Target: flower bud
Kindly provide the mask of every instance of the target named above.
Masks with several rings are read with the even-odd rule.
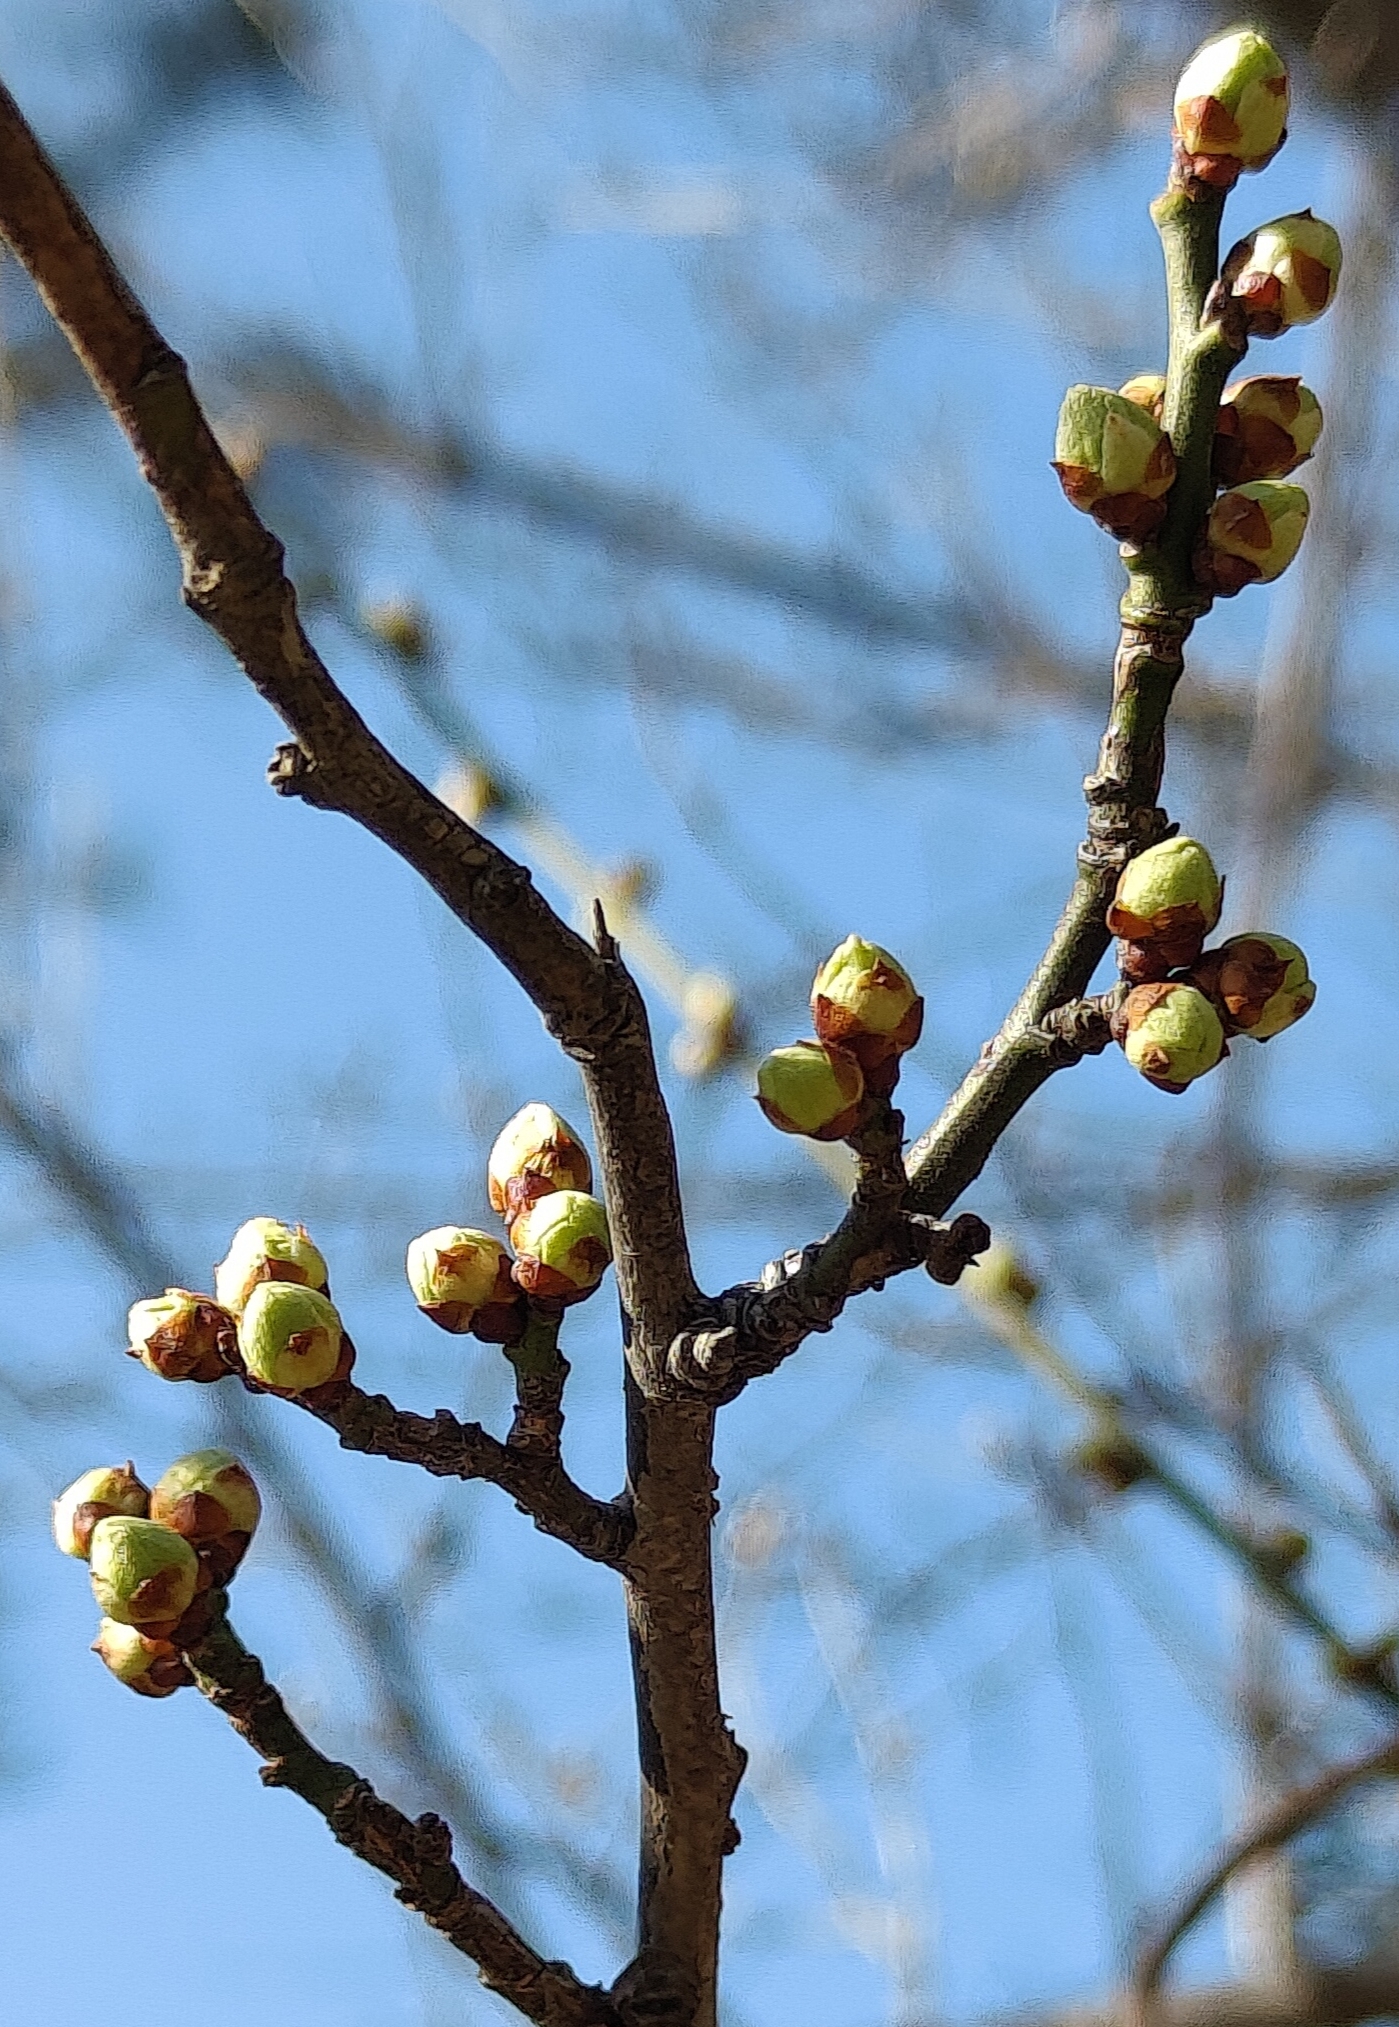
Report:
[[[64,1554],[83,1559],[88,1557],[92,1532],[100,1520],[111,1516],[146,1517],[151,1494],[137,1476],[130,1461],[123,1466],[94,1468],[83,1474],[52,1503],[52,1524],[55,1543]]]
[[[421,612],[405,599],[390,599],[365,606],[362,615],[364,626],[396,655],[405,661],[415,663],[424,660],[429,652],[430,640],[427,624]]]
[[[1144,409],[1154,420],[1160,423],[1163,411],[1166,379],[1162,373],[1143,373],[1134,376],[1117,390],[1121,397]]]
[[[778,1130],[825,1141],[843,1139],[859,1125],[865,1108],[865,1080],[858,1061],[844,1049],[816,1041],[802,1040],[769,1053],[757,1071],[757,1100],[766,1117]]]
[[[249,1471],[231,1452],[217,1447],[188,1454],[170,1465],[151,1492],[150,1517],[185,1538],[201,1554],[215,1583],[226,1584],[241,1560],[260,1519],[261,1499]]]
[[[240,1317],[254,1286],[270,1281],[306,1286],[323,1293],[328,1289],[328,1271],[323,1257],[301,1224],[293,1227],[272,1218],[252,1218],[236,1231],[225,1259],[215,1269],[216,1300],[236,1317]]]
[[[177,1533],[150,1519],[116,1516],[102,1519],[92,1531],[89,1559],[93,1592],[104,1615],[123,1624],[137,1626],[156,1638],[168,1636],[195,1598],[199,1580],[199,1563],[193,1547]]]
[[[98,1655],[116,1678],[143,1696],[161,1699],[193,1681],[192,1674],[179,1651],[168,1639],[152,1637],[135,1626],[104,1617],[91,1650]]]
[[[1068,390],[1060,410],[1053,464],[1066,496],[1074,506],[1089,513],[1117,539],[1141,544],[1155,532],[1165,515],[1164,497],[1175,478],[1175,462],[1170,440],[1143,406],[1107,389],[1078,384]]]
[[[916,1045],[923,1023],[923,1002],[908,974],[887,951],[852,934],[833,953],[815,974],[810,1003],[819,1040],[837,1046],[853,1056],[868,1077]]]
[[[134,1303],[128,1314],[129,1355],[138,1358],[148,1369],[165,1379],[211,1383],[226,1376],[232,1368],[236,1330],[233,1316],[206,1296],[172,1287],[161,1296]]]
[[[591,1189],[592,1173],[588,1153],[576,1133],[549,1105],[535,1101],[520,1109],[501,1131],[492,1148],[488,1163],[488,1192],[491,1205],[511,1226],[522,1211],[550,1192],[565,1190],[585,1193]]]
[[[1011,1247],[999,1240],[991,1242],[971,1264],[960,1283],[965,1298],[976,1305],[994,1308],[1007,1308],[1025,1313],[1033,1306],[1040,1293],[1039,1284],[1027,1270]]]
[[[1208,998],[1193,986],[1175,981],[1139,985],[1130,992],[1113,1022],[1113,1032],[1131,1065],[1158,1088],[1174,1093],[1182,1092],[1192,1081],[1216,1067],[1227,1051],[1222,1023]]]
[[[1245,1034],[1263,1042],[1296,1022],[1308,1011],[1316,998],[1316,987],[1309,977],[1306,956],[1294,942],[1273,933],[1251,932],[1230,938],[1217,950],[1207,953],[1192,972],[1192,979],[1220,1008],[1227,1032]]]
[[[1312,456],[1324,420],[1318,398],[1295,376],[1253,376],[1226,389],[1217,419],[1212,468],[1217,485],[1232,487],[1258,480],[1283,478]]]
[[[337,1374],[345,1340],[338,1312],[326,1296],[311,1288],[271,1279],[253,1286],[238,1325],[238,1348],[247,1373],[262,1384],[291,1394],[320,1387]]]
[[[590,1295],[600,1282],[612,1255],[605,1208],[597,1198],[576,1190],[558,1190],[530,1205],[513,1223],[510,1234],[517,1256],[513,1269],[514,1280],[528,1295],[571,1304]]]
[[[1342,264],[1342,249],[1336,230],[1307,210],[1268,223],[1239,241],[1226,257],[1221,273],[1222,291],[1242,308],[1249,337],[1268,338],[1321,317],[1334,298]]]
[[[498,1239],[472,1228],[441,1227],[415,1238],[407,1248],[406,1275],[418,1306],[440,1328],[458,1335],[470,1330],[479,1310],[500,1302],[513,1303],[516,1297],[508,1251]]]
[[[1176,133],[1193,175],[1200,181],[1225,189],[1232,187],[1241,170],[1259,170],[1273,158],[1287,136],[1288,82],[1286,66],[1271,45],[1255,31],[1244,27],[1211,38],[1195,53],[1178,82],[1174,104]]]
[[[1249,583],[1274,581],[1295,557],[1306,529],[1309,510],[1308,496],[1300,487],[1264,480],[1249,483],[1221,494],[1209,511],[1203,538],[1194,556],[1195,579],[1217,596],[1232,596]]]
[[[1118,960],[1124,976],[1136,984],[1164,978],[1169,971],[1192,964],[1199,955],[1205,937],[1218,923],[1224,886],[1205,848],[1193,839],[1175,836],[1147,849],[1124,867],[1106,918],[1108,929],[1124,942]]]

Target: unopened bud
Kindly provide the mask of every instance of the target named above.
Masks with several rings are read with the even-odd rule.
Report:
[[[1324,419],[1317,397],[1295,376],[1253,376],[1226,389],[1217,419],[1212,468],[1217,485],[1234,487],[1257,480],[1283,478],[1312,456]]]
[[[1165,513],[1164,497],[1175,478],[1175,461],[1170,440],[1143,406],[1108,389],[1078,384],[1068,390],[1060,410],[1053,463],[1066,496],[1074,506],[1089,513],[1117,539],[1142,544],[1158,529]]]
[[[682,1028],[671,1040],[669,1053],[672,1064],[680,1075],[698,1081],[712,1076],[740,1050],[742,1039],[738,1000],[733,984],[721,974],[700,970],[687,979],[682,998]]]
[[[993,1240],[971,1263],[960,1285],[966,1299],[979,1306],[1029,1311],[1040,1294],[1039,1284],[1027,1270],[1012,1248],[1000,1240]]]
[[[1117,390],[1121,397],[1144,409],[1155,421],[1160,422],[1164,406],[1166,379],[1162,373],[1143,373],[1133,376]]]
[[[1273,933],[1250,932],[1228,939],[1218,950],[1207,952],[1194,969],[1191,977],[1221,1010],[1227,1032],[1245,1034],[1259,1041],[1268,1040],[1302,1018],[1315,1001],[1316,988],[1309,975],[1306,956],[1294,942]]]
[[[253,1289],[261,1283],[272,1281],[305,1286],[323,1293],[328,1287],[327,1264],[303,1225],[290,1226],[272,1218],[252,1218],[236,1231],[225,1259],[215,1268],[215,1289],[218,1302],[236,1317],[240,1317]]]
[[[426,1316],[444,1330],[457,1334],[470,1331],[478,1311],[497,1303],[514,1304],[516,1297],[508,1251],[498,1239],[472,1228],[441,1227],[415,1238],[407,1248],[406,1274],[416,1302]]]
[[[230,1579],[246,1551],[261,1515],[261,1501],[255,1482],[243,1464],[228,1450],[212,1448],[185,1455],[170,1466],[151,1492],[150,1517],[184,1537],[202,1556],[214,1582],[222,1585]]]
[[[1268,338],[1321,317],[1334,298],[1342,265],[1342,248],[1335,229],[1306,210],[1271,222],[1255,230],[1232,248],[1221,270],[1221,290],[1242,308],[1249,337]]]
[[[1254,30],[1243,28],[1213,37],[1198,49],[1178,81],[1174,105],[1176,132],[1193,176],[1220,189],[1232,187],[1241,170],[1260,170],[1274,157],[1286,137],[1288,82],[1286,66],[1271,45]]]
[[[117,1516],[101,1519],[92,1532],[89,1557],[92,1587],[100,1609],[108,1618],[141,1628],[156,1638],[170,1633],[194,1600],[199,1580],[199,1562],[192,1546],[171,1529],[149,1519]]]
[[[167,1289],[164,1295],[137,1302],[128,1313],[129,1353],[162,1378],[210,1383],[225,1377],[231,1369],[236,1324],[231,1314],[208,1297],[184,1289]]]
[[[1150,1474],[1151,1462],[1126,1431],[1114,1421],[1104,1418],[1100,1424],[1076,1446],[1071,1457],[1073,1468],[1094,1479],[1104,1491],[1114,1495],[1121,1495]]]
[[[192,1674],[179,1651],[168,1639],[152,1637],[135,1626],[104,1617],[91,1650],[98,1655],[112,1674],[137,1693],[151,1698],[163,1698],[193,1681]]]
[[[1147,849],[1124,867],[1106,918],[1108,929],[1123,941],[1118,963],[1123,975],[1136,984],[1164,978],[1171,970],[1192,964],[1201,952],[1205,936],[1217,925],[1222,904],[1223,884],[1206,849],[1194,839],[1175,836]]]
[[[429,642],[428,628],[420,610],[404,599],[392,599],[369,605],[362,613],[365,627],[396,655],[408,662],[420,662],[428,652]]]
[[[1139,985],[1129,993],[1113,1021],[1113,1032],[1133,1068],[1162,1090],[1179,1094],[1191,1083],[1217,1066],[1227,1051],[1223,1027],[1211,1001],[1195,987],[1176,981]]]
[[[1196,579],[1216,596],[1232,596],[1250,583],[1274,581],[1295,557],[1305,533],[1309,511],[1308,495],[1300,487],[1265,480],[1249,483],[1221,494],[1209,511],[1204,534],[1193,561]]]
[[[924,1004],[907,972],[887,951],[852,934],[843,941],[816,973],[811,995],[811,1008],[819,1041],[841,1048],[855,1058],[868,1078],[915,1045],[922,1031]]]
[[[816,1041],[803,1040],[770,1052],[757,1071],[757,1099],[768,1121],[781,1131],[827,1141],[844,1139],[859,1125],[865,1109],[865,1081],[859,1063],[845,1050]]]
[[[562,1189],[534,1201],[513,1223],[510,1235],[517,1254],[513,1270],[514,1279],[529,1296],[570,1304],[589,1296],[600,1283],[612,1255],[605,1208],[598,1199],[581,1191]]]
[[[151,1496],[129,1462],[123,1466],[95,1468],[84,1473],[52,1503],[52,1525],[55,1542],[64,1554],[82,1559],[88,1558],[92,1533],[99,1521],[110,1516],[146,1517]]]
[[[326,1296],[309,1287],[273,1280],[254,1285],[238,1324],[238,1348],[248,1375],[266,1386],[291,1393],[313,1390],[337,1375],[345,1340],[338,1312]]]
[[[592,1171],[587,1151],[574,1129],[546,1103],[532,1102],[519,1110],[499,1133],[488,1160],[488,1192],[491,1205],[510,1224],[535,1201],[553,1192],[565,1190],[585,1193],[591,1189]]]

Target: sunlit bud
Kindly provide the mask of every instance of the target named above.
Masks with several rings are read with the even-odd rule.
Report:
[[[250,1473],[230,1451],[212,1447],[186,1455],[171,1465],[158,1481],[151,1494],[150,1517],[180,1534],[201,1553],[215,1583],[226,1584],[241,1560],[261,1516],[261,1499]]]
[[[1211,38],[1196,52],[1178,82],[1174,104],[1176,132],[1193,174],[1201,181],[1223,188],[1231,187],[1241,170],[1259,170],[1275,155],[1285,139],[1288,110],[1288,79],[1285,65],[1270,44],[1254,30],[1242,28]]]
[[[591,1189],[592,1171],[587,1151],[574,1129],[547,1104],[535,1101],[520,1109],[499,1133],[488,1160],[488,1192],[491,1205],[510,1225],[533,1202],[553,1192],[565,1190],[585,1193]]]
[[[1219,411],[1213,453],[1213,475],[1218,485],[1234,487],[1253,481],[1285,477],[1311,456],[1323,426],[1322,410],[1314,394],[1295,376],[1254,376],[1227,388]]]
[[[1164,374],[1152,373],[1144,373],[1133,376],[1117,390],[1121,397],[1144,409],[1155,421],[1160,422],[1163,410],[1166,381]]]
[[[887,951],[852,934],[846,938],[818,970],[812,987],[811,1007],[818,1038],[853,1055],[866,1075],[914,1046],[921,1034],[924,1006],[909,975]]]
[[[326,1262],[302,1225],[290,1226],[272,1218],[252,1218],[236,1231],[225,1259],[215,1268],[215,1287],[218,1303],[240,1317],[253,1288],[264,1282],[273,1281],[306,1286],[323,1293],[329,1286]]]
[[[1177,1094],[1216,1066],[1227,1052],[1223,1027],[1211,1001],[1195,987],[1183,983],[1163,982],[1137,986],[1129,993],[1113,1022],[1113,1032],[1131,1065],[1158,1088]]]
[[[1145,850],[1125,866],[1106,917],[1108,929],[1123,940],[1118,962],[1124,976],[1137,983],[1164,978],[1169,971],[1192,964],[1202,949],[1204,938],[1218,923],[1224,885],[1203,845],[1187,837],[1173,837]]]
[[[1170,441],[1149,412],[1135,401],[1104,388],[1078,384],[1068,390],[1060,410],[1053,463],[1066,497],[1120,540],[1141,544],[1156,531],[1165,515],[1164,497],[1175,477],[1175,461]]]
[[[1309,1536],[1300,1530],[1280,1526],[1257,1538],[1254,1543],[1254,1550],[1258,1560],[1271,1575],[1284,1578],[1291,1575],[1306,1561],[1312,1546]]]
[[[497,1238],[471,1228],[441,1227],[415,1238],[407,1248],[406,1272],[415,1300],[423,1313],[444,1330],[458,1334],[469,1331],[476,1312],[497,1300],[513,1301],[514,1295],[508,1250]]]
[[[1124,1429],[1114,1421],[1104,1418],[1100,1424],[1076,1446],[1070,1458],[1074,1468],[1095,1480],[1104,1491],[1114,1495],[1121,1495],[1150,1474],[1150,1460]]]
[[[1246,329],[1251,337],[1267,338],[1319,318],[1334,299],[1342,264],[1341,242],[1333,227],[1306,211],[1278,219],[1257,229],[1230,249],[1221,273],[1222,290],[1244,309]]]
[[[612,1256],[605,1208],[597,1198],[580,1191],[562,1188],[532,1203],[511,1225],[511,1239],[517,1254],[513,1270],[514,1279],[529,1296],[568,1304],[584,1299],[598,1286]]]
[[[253,1287],[238,1325],[238,1347],[247,1373],[262,1384],[293,1393],[315,1389],[335,1376],[341,1360],[343,1332],[338,1312],[326,1296],[310,1288],[276,1280],[262,1282]]]
[[[138,1626],[156,1638],[169,1634],[193,1601],[199,1581],[199,1560],[189,1543],[169,1528],[149,1519],[117,1516],[101,1519],[92,1532],[89,1557],[92,1587],[100,1609],[108,1617],[123,1624]]]
[[[1010,1246],[994,1239],[971,1263],[960,1282],[961,1290],[966,1299],[978,1305],[1028,1311],[1040,1295],[1039,1285]]]
[[[1221,494],[1210,510],[1203,539],[1194,556],[1196,580],[1217,596],[1232,596],[1249,583],[1274,581],[1295,557],[1307,528],[1309,496],[1298,486],[1265,480],[1252,482]]]
[[[842,1140],[859,1125],[865,1108],[865,1080],[859,1064],[849,1052],[816,1041],[802,1040],[769,1053],[757,1071],[757,1099],[767,1119],[781,1131],[822,1140]]]
[[[1250,932],[1228,939],[1218,950],[1207,952],[1194,969],[1192,978],[1222,1011],[1227,1031],[1264,1041],[1294,1024],[1312,1007],[1317,990],[1309,975],[1306,956],[1294,942],[1273,933]]]
[[[141,1695],[161,1699],[193,1681],[193,1677],[181,1654],[168,1639],[153,1637],[134,1626],[103,1618],[92,1648],[116,1678]]]
[[[693,972],[685,983],[681,1006],[683,1025],[671,1040],[669,1052],[673,1067],[687,1078],[701,1080],[714,1074],[739,1051],[742,1039],[737,995],[731,982],[720,974],[708,971]]]
[[[55,1543],[64,1554],[83,1559],[88,1557],[92,1532],[100,1520],[111,1516],[146,1517],[151,1494],[136,1475],[131,1462],[123,1466],[95,1468],[84,1473],[52,1503],[52,1524]]]
[[[166,1380],[191,1380],[203,1383],[216,1381],[229,1373],[235,1333],[234,1317],[208,1297],[184,1289],[167,1289],[163,1296],[137,1302],[128,1313],[129,1353]]]
[[[416,662],[424,659],[429,647],[428,628],[421,612],[406,600],[394,599],[371,604],[364,609],[363,620],[367,629],[395,654],[405,661]]]

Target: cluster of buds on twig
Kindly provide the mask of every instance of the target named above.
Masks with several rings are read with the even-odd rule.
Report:
[[[852,934],[832,953],[814,977],[810,1003],[817,1035],[771,1052],[759,1066],[756,1097],[767,1119],[780,1130],[824,1141],[848,1140],[868,1119],[875,1105],[888,1099],[897,1083],[903,1055],[916,1044],[922,1030],[923,1002],[907,972],[887,951]]]
[[[88,1470],[53,1502],[53,1534],[60,1551],[88,1562],[93,1592],[103,1615],[93,1649],[117,1678],[142,1695],[162,1699],[193,1679],[182,1651],[206,1632],[212,1617],[211,1593],[228,1586],[260,1521],[261,1501],[252,1476],[232,1453],[215,1447],[178,1458],[150,1490],[138,1479],[132,1464]]]
[[[1230,1039],[1241,1035],[1264,1042],[1301,1019],[1316,999],[1304,954],[1293,942],[1272,932],[1253,931],[1231,937],[1213,951],[1203,946],[1221,917],[1224,885],[1204,847],[1192,839],[1175,836],[1143,852],[1122,871],[1106,924],[1118,937],[1119,972],[1131,988],[1113,1018],[1113,1032],[1133,1067],[1159,1088],[1178,1093],[1224,1060]]]

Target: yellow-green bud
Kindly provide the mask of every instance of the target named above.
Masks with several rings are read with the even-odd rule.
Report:
[[[1193,175],[1199,180],[1220,188],[1231,188],[1241,170],[1260,170],[1274,157],[1286,137],[1288,82],[1286,66],[1271,45],[1253,29],[1236,29],[1209,39],[1193,56],[1177,84],[1174,106],[1176,133]]]
[[[1251,931],[1228,939],[1218,950],[1206,953],[1191,976],[1221,1010],[1227,1032],[1245,1034],[1256,1040],[1265,1041],[1300,1020],[1315,1002],[1316,988],[1309,975],[1306,957],[1296,943],[1271,932]]]
[[[214,1582],[226,1584],[244,1555],[261,1515],[261,1500],[254,1480],[239,1459],[226,1449],[210,1448],[186,1455],[172,1463],[151,1492],[150,1517],[181,1535],[203,1554]]]
[[[1222,905],[1223,883],[1204,847],[1194,839],[1176,836],[1147,849],[1125,866],[1106,917],[1108,929],[1124,942],[1118,962],[1124,976],[1136,984],[1165,977],[1171,970],[1192,964],[1199,955],[1206,935],[1216,926]]]
[[[177,1648],[167,1639],[153,1637],[134,1626],[103,1618],[92,1649],[115,1677],[139,1694],[154,1698],[164,1698],[192,1681],[192,1674]]]
[[[1131,1065],[1160,1089],[1177,1094],[1191,1083],[1215,1067],[1227,1052],[1223,1027],[1211,1001],[1194,986],[1176,982],[1142,984],[1129,993],[1113,1022],[1113,1031]]]
[[[328,1287],[328,1273],[325,1260],[302,1225],[291,1226],[272,1218],[252,1218],[236,1231],[225,1259],[215,1270],[216,1300],[236,1317],[241,1316],[253,1288],[264,1282],[273,1281],[305,1286],[324,1293]]]
[[[205,1295],[172,1287],[161,1296],[138,1301],[128,1313],[129,1354],[163,1379],[211,1383],[229,1374],[236,1332],[233,1315]]]
[[[262,1384],[291,1394],[320,1387],[335,1375],[342,1356],[343,1332],[338,1312],[326,1296],[311,1288],[272,1279],[253,1286],[238,1325],[238,1347],[247,1373]]]
[[[859,1064],[849,1052],[817,1041],[803,1040],[772,1051],[760,1064],[757,1075],[757,1099],[767,1119],[781,1131],[822,1140],[842,1140],[859,1125],[865,1109],[865,1080]]]
[[[101,1519],[92,1532],[89,1559],[93,1592],[104,1615],[123,1624],[137,1626],[156,1637],[170,1633],[194,1600],[199,1580],[199,1561],[191,1545],[171,1529],[149,1519],[117,1516]]]
[[[92,1533],[99,1521],[110,1516],[144,1517],[148,1512],[150,1493],[136,1475],[132,1462],[123,1466],[99,1467],[85,1472],[52,1503],[52,1524],[55,1543],[64,1554],[83,1559],[88,1557]]]
[[[959,1285],[966,1298],[976,1305],[1026,1311],[1034,1304],[1040,1293],[1039,1284],[1029,1273],[1011,1247],[999,1240],[994,1240],[969,1266]]]
[[[406,600],[394,599],[371,604],[365,608],[362,615],[365,626],[396,655],[408,662],[419,662],[425,658],[430,644],[427,624],[421,612]]]
[[[514,1280],[530,1296],[568,1304],[584,1299],[598,1286],[612,1256],[605,1208],[598,1199],[581,1191],[562,1189],[534,1201],[511,1225],[511,1239],[517,1254],[513,1269]]]
[[[1265,376],[1250,377],[1226,389],[1217,422],[1212,467],[1217,485],[1232,487],[1259,480],[1285,477],[1311,456],[1322,429],[1323,414],[1316,396],[1295,376]]]
[[[1256,229],[1232,248],[1221,270],[1222,291],[1242,308],[1248,336],[1267,338],[1318,319],[1334,299],[1342,264],[1342,249],[1336,230],[1308,210],[1280,218]]]
[[[470,1330],[477,1312],[492,1304],[515,1300],[508,1250],[498,1239],[472,1228],[441,1227],[415,1238],[407,1249],[406,1272],[415,1300],[423,1313],[444,1330],[457,1334]]]
[[[1059,415],[1053,464],[1067,498],[1120,540],[1143,543],[1156,531],[1165,515],[1164,498],[1175,477],[1175,459],[1169,439],[1145,407],[1108,389],[1080,384],[1067,390]]]
[[[1118,392],[1121,397],[1143,408],[1155,421],[1160,422],[1163,410],[1166,381],[1164,374],[1154,373],[1142,373],[1133,376],[1119,388]]]
[[[1262,479],[1222,493],[1210,510],[1202,540],[1194,555],[1196,579],[1216,596],[1232,596],[1249,583],[1274,581],[1295,557],[1308,525],[1309,503],[1307,494],[1300,487]]]
[[[819,1041],[840,1047],[856,1058],[868,1082],[893,1084],[897,1074],[897,1058],[915,1045],[922,1030],[924,1004],[906,970],[885,950],[852,934],[843,941],[816,973],[810,1003]]]
[[[592,1171],[587,1151],[574,1129],[546,1103],[535,1101],[521,1108],[498,1134],[488,1160],[488,1192],[491,1205],[511,1226],[523,1210],[552,1191],[567,1190],[585,1193],[591,1189]]]

